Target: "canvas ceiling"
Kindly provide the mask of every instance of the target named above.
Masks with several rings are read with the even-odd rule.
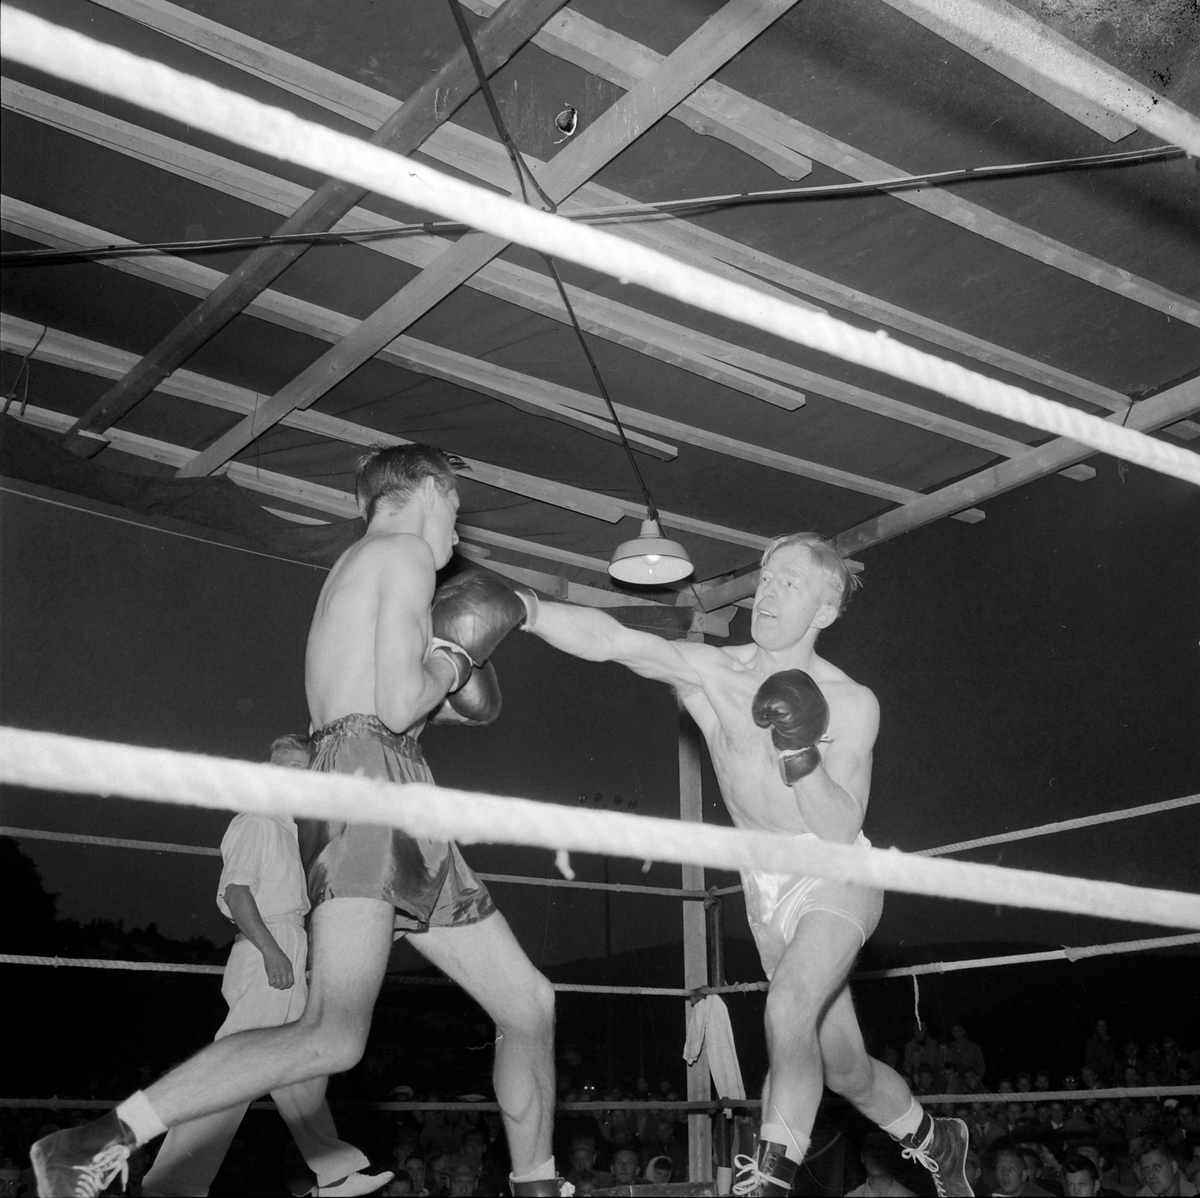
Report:
[[[763,203],[615,229],[926,348],[987,374],[1101,415],[1127,414],[1131,425],[1190,440],[1200,394],[1200,177],[1193,162],[1180,159],[1136,166],[1018,177],[884,195]],[[1152,148],[1160,140],[1099,110],[1066,112],[915,21],[905,0],[801,0],[739,48],[738,28],[769,2],[574,0],[491,78],[506,124],[534,166],[580,148],[604,113],[625,95],[630,60],[670,78],[689,66],[676,48],[715,19],[728,24],[728,59],[686,109],[620,132],[596,125],[605,165],[561,189],[583,205],[667,199]],[[640,437],[638,459],[670,531],[693,555],[701,605],[719,611],[749,593],[759,548],[770,535],[803,527],[838,536],[849,553],[937,517],[983,518],[988,495],[1084,460],[1087,452],[925,391],[576,267],[563,266],[606,385]],[[404,337],[235,452],[229,476],[273,510],[320,520],[347,519],[354,459],[380,433],[436,443],[476,462],[462,486],[465,547],[498,568],[586,602],[613,601],[602,563],[636,529],[642,497],[620,447],[573,422],[576,412],[598,413],[595,383],[540,258],[513,246],[391,335]],[[269,234],[323,181],[301,170],[5,61],[3,249]],[[445,0],[167,4],[161,0],[26,0],[22,8],[358,136],[427,81],[462,45]],[[312,248],[166,380],[100,433],[98,464],[171,477],[404,288],[422,287],[446,243],[425,235]],[[4,273],[2,386],[8,391],[33,344],[24,418],[61,436],[247,256],[242,250],[9,269]],[[1193,0],[1023,0],[1022,11],[1192,113],[1200,113],[1200,13]],[[477,94],[420,151],[437,167],[511,191],[514,176]],[[421,221],[429,217],[370,195],[352,220]],[[553,119],[567,105],[578,110],[578,131],[566,139]],[[491,2],[468,0],[468,22],[478,35]],[[1087,470],[1075,466],[1064,486],[1087,486]]]

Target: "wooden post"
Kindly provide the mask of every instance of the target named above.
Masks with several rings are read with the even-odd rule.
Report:
[[[685,821],[702,822],[701,739],[699,731],[689,715],[681,709],[679,722],[680,816]],[[689,989],[705,985],[708,980],[708,957],[705,908],[700,902],[684,899],[683,906],[684,985]],[[712,1181],[711,1119],[707,1113],[690,1113],[688,1119],[689,1181]],[[687,1101],[709,1101],[712,1096],[706,1048],[695,1063],[687,1068]],[[702,866],[685,865],[681,868],[683,889],[705,890],[705,872]],[[702,640],[702,634],[690,633],[688,639]],[[690,1003],[685,1014],[690,1016]]]

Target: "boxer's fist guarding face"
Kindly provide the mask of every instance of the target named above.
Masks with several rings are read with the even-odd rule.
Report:
[[[476,571],[466,571],[438,587],[431,608],[432,629],[435,641],[448,642],[461,648],[475,666],[479,666],[488,660],[499,643],[511,630],[526,622],[536,601],[530,591],[526,600],[518,591],[492,575]]]
[[[821,755],[816,745],[828,727],[829,711],[825,698],[814,680],[802,670],[794,669],[773,674],[761,685],[754,698],[752,706],[753,719],[759,727],[770,729],[773,745],[779,753],[779,762],[782,780],[789,786],[816,770],[821,763]]]

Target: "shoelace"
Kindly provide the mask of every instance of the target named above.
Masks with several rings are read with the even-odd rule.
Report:
[[[946,1190],[941,1177],[940,1165],[924,1148],[911,1148],[907,1147],[902,1150],[902,1157],[909,1160],[913,1160],[919,1163],[932,1175],[939,1198],[945,1198]]]
[[[123,1190],[127,1187],[129,1171],[128,1160],[131,1150],[128,1145],[114,1145],[95,1155],[87,1165],[75,1166],[78,1175],[74,1192],[79,1198],[96,1198],[119,1174]]]
[[[750,1196],[755,1194],[764,1180],[770,1179],[759,1170],[756,1158],[742,1154],[734,1156],[733,1163],[734,1169],[738,1175],[738,1180],[732,1185],[731,1193],[736,1196]]]

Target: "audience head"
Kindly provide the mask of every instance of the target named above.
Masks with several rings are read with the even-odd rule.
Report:
[[[479,1171],[478,1167],[460,1156],[451,1159],[450,1168],[450,1177],[448,1191],[450,1198],[470,1198],[475,1192],[479,1177]]]
[[[670,1157],[665,1155],[659,1155],[652,1158],[648,1163],[645,1170],[645,1178],[648,1182],[662,1184],[669,1183],[673,1169],[673,1163]]]
[[[427,1162],[423,1153],[418,1150],[413,1150],[408,1152],[403,1162],[403,1170],[412,1182],[414,1193],[419,1193],[425,1186],[427,1171]]]
[[[271,743],[270,754],[270,762],[275,765],[289,768],[308,769],[312,748],[309,738],[298,734],[290,733],[277,738]]]
[[[1064,1181],[1068,1198],[1091,1198],[1098,1193],[1100,1175],[1096,1163],[1081,1153],[1067,1158],[1063,1166]]]
[[[996,1176],[999,1193],[1009,1198],[1016,1198],[1028,1178],[1028,1170],[1024,1158],[1017,1148],[1003,1148],[996,1155],[994,1169]]]
[[[895,1141],[885,1133],[878,1131],[871,1131],[865,1136],[860,1153],[860,1157],[869,1177],[876,1178],[893,1176],[895,1164]]]
[[[574,1171],[580,1173],[592,1170],[596,1159],[596,1146],[594,1138],[590,1136],[577,1136],[572,1141],[570,1151],[571,1166]]]
[[[631,1148],[620,1148],[612,1157],[612,1172],[615,1183],[622,1186],[628,1186],[636,1183],[639,1164],[638,1153]]]
[[[1157,1136],[1149,1136],[1142,1139],[1138,1160],[1142,1182],[1152,1195],[1178,1195],[1181,1191],[1181,1173],[1178,1163],[1166,1142]]]

